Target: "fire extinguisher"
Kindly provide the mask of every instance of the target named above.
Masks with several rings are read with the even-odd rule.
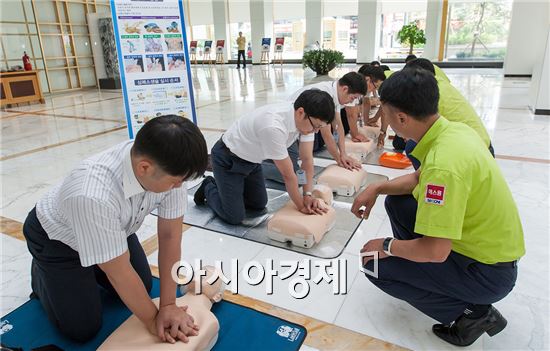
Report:
[[[22,58],[24,66],[24,70],[26,71],[30,71],[32,70],[32,66],[30,60],[30,59],[26,52],[24,52],[24,56]]]

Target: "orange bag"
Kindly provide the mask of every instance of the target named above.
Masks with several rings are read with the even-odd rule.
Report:
[[[389,152],[384,152],[379,159],[379,164],[382,166],[392,168],[403,169],[412,166],[411,162],[406,155],[401,153]]]

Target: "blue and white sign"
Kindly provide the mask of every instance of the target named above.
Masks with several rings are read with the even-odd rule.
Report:
[[[142,125],[151,119],[166,114],[172,114],[191,119],[197,124],[194,102],[190,66],[182,0],[111,0],[113,23],[117,48],[128,128],[130,138],[133,138]]]

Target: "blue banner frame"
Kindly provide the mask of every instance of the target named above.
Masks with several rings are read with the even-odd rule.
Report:
[[[120,76],[123,93],[124,104],[129,137],[132,140],[135,136],[132,123],[130,107],[130,102],[128,96],[128,88],[126,79],[124,59],[121,47],[121,37],[119,31],[119,27],[118,18],[116,10],[117,8],[116,4],[120,0],[110,0],[114,31],[117,50],[117,55],[119,62],[119,66]],[[179,9],[179,23],[181,30],[187,76],[188,92],[191,109],[192,121],[197,125],[196,107],[195,109],[194,93],[189,56],[188,42],[187,38],[185,16],[182,0],[177,0],[177,2]],[[132,3],[140,4],[141,3],[152,3],[157,5],[160,3],[167,2],[175,3],[176,0],[157,0],[153,1],[149,0],[132,0]],[[182,79],[186,77],[181,76]]]

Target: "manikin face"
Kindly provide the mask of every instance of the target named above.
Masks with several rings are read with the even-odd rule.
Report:
[[[173,176],[166,173],[157,165],[151,161],[146,159],[141,159],[138,163],[135,171],[137,179],[145,190],[156,193],[160,193],[168,191],[172,189],[181,187],[181,186],[185,179],[181,176]]]
[[[222,272],[212,266],[205,266],[204,269],[206,272],[206,276],[201,277],[200,280],[197,276],[187,285],[185,290],[188,292],[196,295],[200,293],[205,295],[207,298],[213,302],[219,302],[223,297],[224,284],[220,278]],[[215,281],[211,283],[212,279],[216,279]],[[199,280],[200,282],[200,290],[199,287]]]

